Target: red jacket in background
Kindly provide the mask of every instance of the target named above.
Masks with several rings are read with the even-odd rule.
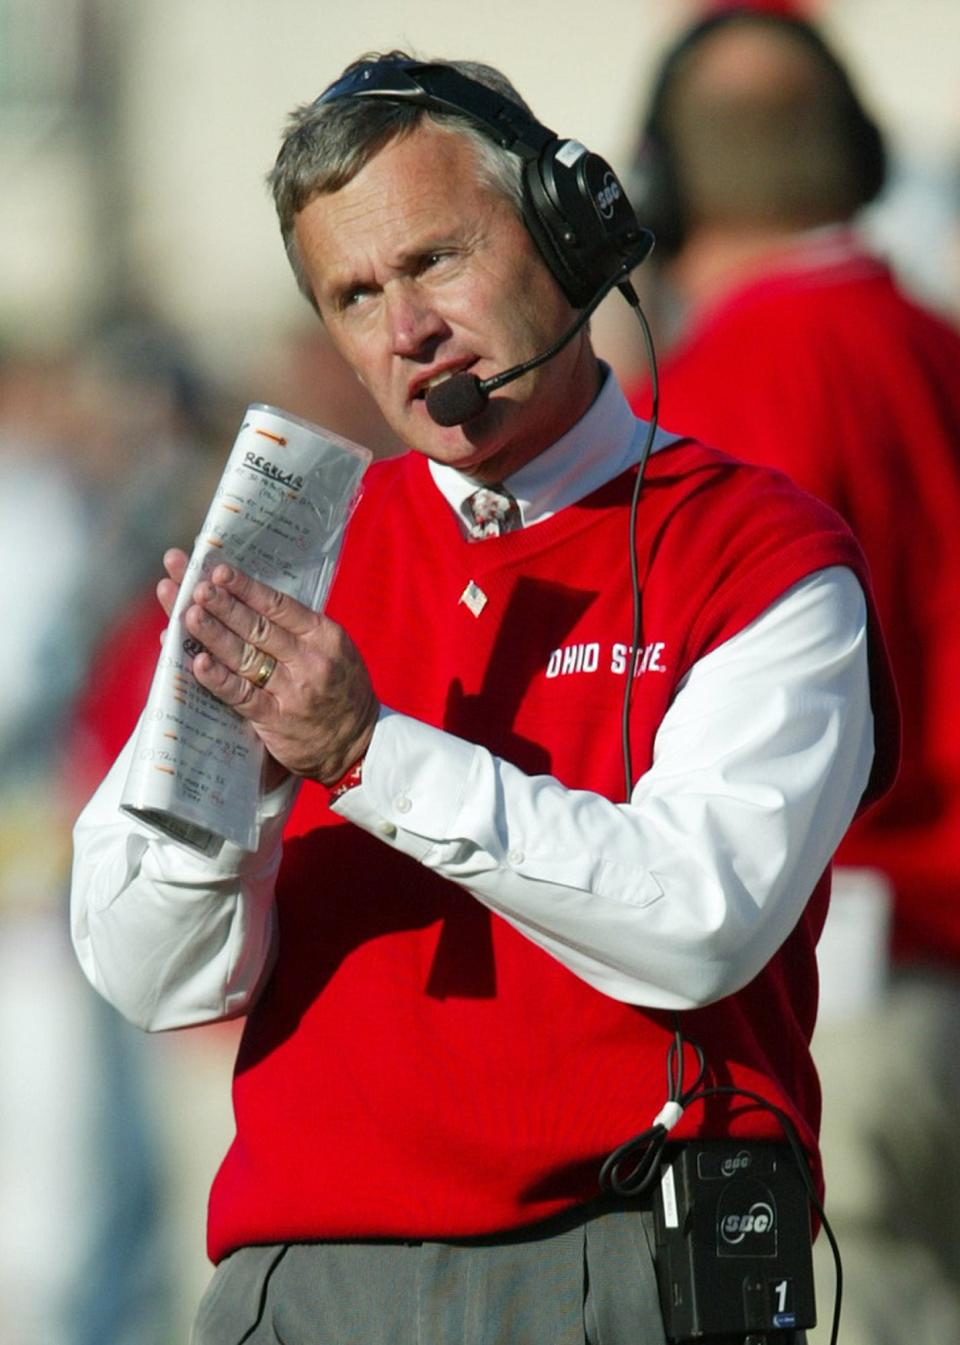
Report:
[[[880,868],[895,884],[894,951],[898,957],[960,959],[960,499],[960,333],[901,294],[886,267],[861,251],[845,236],[830,235],[780,256],[776,268],[736,289],[699,316],[680,344],[661,363],[660,421],[666,429],[686,432],[743,459],[779,467],[846,517],[866,552],[902,702],[903,762],[898,782],[882,803],[855,822],[837,855],[839,863]],[[638,387],[632,399],[639,414],[648,411],[648,392]]]

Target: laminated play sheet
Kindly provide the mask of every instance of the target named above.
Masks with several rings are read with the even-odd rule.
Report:
[[[148,825],[203,852],[214,854],[225,839],[251,851],[257,846],[256,806],[265,750],[250,726],[193,679],[192,660],[202,649],[181,621],[196,585],[224,562],[320,611],[326,599],[344,530],[372,452],[331,432],[272,407],[253,402],[248,408],[196,542],[167,631],[137,735],[133,759],[122,798],[122,807]]]

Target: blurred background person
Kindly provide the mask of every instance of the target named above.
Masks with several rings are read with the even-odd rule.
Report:
[[[0,560],[5,578],[1,608],[7,666],[16,670],[0,686],[0,1058],[4,1063],[0,1097],[0,1338],[22,1345],[48,1338],[57,1345],[67,1340],[68,1286],[78,1282],[91,1233],[85,1218],[85,1174],[91,1171],[88,1131],[76,1099],[88,1097],[86,1031],[78,1022],[78,1006],[89,1002],[70,969],[63,929],[62,881],[69,860],[68,839],[50,799],[49,763],[55,750],[58,719],[83,664],[70,642],[72,577],[79,571],[91,531],[81,486],[63,456],[62,389],[66,371],[59,360],[6,354],[0,361]],[[17,584],[25,553],[37,558],[30,593]],[[66,637],[59,652],[51,638],[58,627]]]
[[[898,784],[878,809],[853,825],[838,854],[834,902],[821,950],[822,1012],[814,1047],[823,1082],[827,1210],[840,1241],[845,1274],[843,1339],[850,1345],[960,1340],[960,1068],[960,626],[960,333],[905,295],[883,260],[869,251],[855,228],[861,211],[882,191],[886,169],[884,139],[842,64],[816,29],[784,3],[717,5],[681,34],[657,71],[640,141],[635,196],[639,217],[657,233],[655,307],[661,323],[660,414],[665,428],[678,426],[739,457],[779,467],[845,515],[867,552],[904,707],[904,760]],[[826,1340],[833,1279],[824,1239],[819,1242],[820,1327],[813,1340]],[[648,388],[636,388],[635,408],[648,406]]]
[[[170,336],[146,319],[110,318],[91,332],[82,354],[68,349],[46,357],[10,355],[0,370],[0,554],[4,575],[3,624],[11,674],[0,687],[0,1056],[5,1064],[0,1096],[0,1338],[13,1345],[166,1345],[174,1312],[173,1252],[165,1216],[161,1131],[143,1040],[114,1022],[73,973],[64,916],[74,784],[82,777],[86,757],[67,746],[68,728],[98,634],[141,580],[138,540],[168,517],[182,533],[194,480],[206,470],[206,452],[178,380],[187,365],[174,356]],[[93,584],[87,577],[92,552],[102,556]]]

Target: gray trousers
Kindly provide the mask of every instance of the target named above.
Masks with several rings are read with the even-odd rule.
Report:
[[[653,1264],[651,1215],[638,1210],[610,1209],[586,1218],[580,1213],[513,1237],[457,1243],[322,1243],[258,1246],[240,1249],[219,1265],[201,1303],[191,1345],[665,1345]]]
[[[282,1244],[241,1248],[219,1265],[199,1308],[191,1345],[666,1345],[653,1264],[652,1214],[635,1208],[610,1208],[586,1214],[582,1211],[512,1237],[467,1242],[379,1242]],[[702,1345],[742,1345],[742,1335],[702,1338]],[[805,1345],[803,1331],[776,1335],[780,1345]]]

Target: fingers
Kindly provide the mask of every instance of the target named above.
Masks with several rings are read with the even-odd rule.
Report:
[[[185,610],[184,618],[188,629],[214,656],[243,677],[254,679],[263,665],[265,655],[269,654],[280,663],[292,660],[297,651],[297,637],[247,606],[221,586],[203,580],[194,591],[194,603]],[[313,626],[317,618],[311,613]]]
[[[210,577],[213,584],[228,593],[240,603],[255,612],[273,626],[278,627],[294,636],[308,633],[316,624],[316,614],[309,608],[287,595],[282,593],[230,566],[220,565],[215,568]]]
[[[232,708],[244,718],[263,724],[268,724],[275,711],[275,702],[267,692],[256,688],[252,681],[227,667],[223,662],[204,651],[194,658],[192,668],[195,679],[222,702]]]
[[[179,589],[178,585],[169,579],[163,579],[156,585],[156,595],[165,614],[169,618],[172,614]]]
[[[210,656],[194,668],[198,680],[227,704],[258,714],[256,707],[250,707],[250,689],[257,690],[258,674],[272,681],[280,664],[294,659],[299,649],[299,633],[314,632],[319,619],[310,609],[226,564],[217,564],[208,578],[198,582],[182,615],[186,628]],[[170,577],[159,583],[156,594],[170,615],[189,561],[184,552],[174,549],[167,552],[163,561]],[[265,669],[267,655],[271,666]],[[261,697],[260,706],[267,704]]]
[[[236,604],[230,605],[223,603],[216,589],[199,584],[196,596],[198,600],[184,611],[184,622],[189,632],[227,671],[253,682],[262,668],[267,655],[272,655],[279,668],[282,656],[274,651],[284,645],[283,652],[292,653],[286,649],[286,643],[291,638],[283,632],[258,627],[256,631],[258,643],[253,642],[253,629],[259,620],[254,613],[245,618],[242,610],[238,612]],[[246,628],[249,638],[233,629],[221,615],[224,607],[228,607],[229,618],[242,629]]]
[[[163,563],[169,577],[160,580],[156,587],[156,595],[166,616],[171,616],[188,563],[188,558],[185,552],[177,548],[171,548],[164,554]]]
[[[183,581],[189,561],[187,554],[179,548],[171,548],[165,552],[163,559],[164,567],[173,582],[178,585]]]

